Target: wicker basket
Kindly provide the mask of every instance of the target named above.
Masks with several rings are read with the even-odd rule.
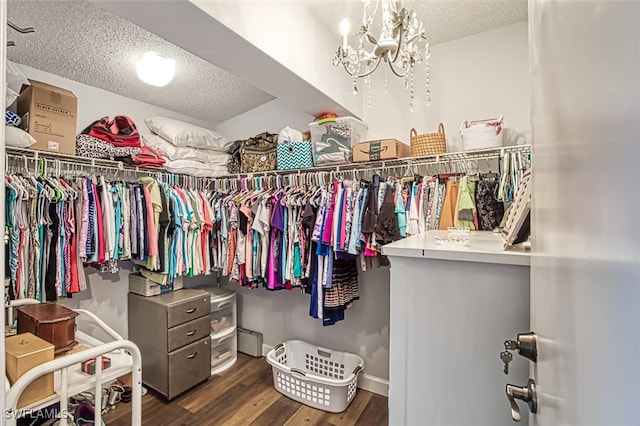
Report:
[[[438,131],[439,132],[422,134],[418,135],[416,129],[412,127],[410,134],[410,139],[411,155],[412,157],[432,155],[437,155],[446,153],[446,138],[443,124],[439,122]]]

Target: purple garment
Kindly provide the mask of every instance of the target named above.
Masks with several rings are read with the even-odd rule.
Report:
[[[351,254],[347,252],[338,251],[334,251],[336,260],[354,260],[358,258],[360,256],[357,254]]]
[[[95,252],[96,245],[94,241],[94,231],[96,211],[95,202],[95,195],[93,191],[93,187],[92,182],[87,178],[84,183],[85,183],[87,189],[89,210],[88,217],[88,225],[87,240],[85,248],[86,248],[86,258],[92,258]]]
[[[271,227],[279,230],[284,231],[285,224],[284,217],[284,206],[280,202],[280,198],[277,198],[274,200],[273,213],[271,220]]]

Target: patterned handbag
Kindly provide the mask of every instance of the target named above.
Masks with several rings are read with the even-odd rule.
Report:
[[[265,132],[247,140],[242,143],[241,154],[241,173],[256,173],[276,170],[277,160],[277,134],[271,134]]]
[[[278,170],[289,170],[309,168],[313,167],[313,159],[312,144],[309,142],[290,142],[292,143],[280,144],[277,148],[277,166]]]
[[[242,141],[235,141],[230,151],[230,155],[229,160],[227,166],[228,173],[233,174],[237,174],[241,173],[241,155]]]

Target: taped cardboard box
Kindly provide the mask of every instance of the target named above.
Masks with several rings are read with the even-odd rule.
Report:
[[[17,113],[22,119],[21,128],[29,133],[37,142],[31,149],[75,155],[76,151],[77,111],[77,98],[71,91],[41,82],[29,79],[30,84],[23,87],[17,102]]]
[[[363,162],[395,159],[407,157],[410,155],[410,147],[396,139],[385,139],[381,140],[369,141],[356,144],[353,148],[353,162]]]

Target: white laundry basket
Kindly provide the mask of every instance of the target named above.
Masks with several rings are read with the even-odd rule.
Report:
[[[503,130],[504,120],[502,114],[500,117],[486,120],[472,121],[464,121],[461,125],[460,129],[462,141],[463,151],[499,148],[503,145]]]
[[[272,366],[274,386],[281,393],[294,400],[318,409],[334,413],[343,412],[356,395],[358,374],[364,369],[364,360],[357,355],[323,348],[298,340],[291,340],[278,345],[267,354],[267,360]]]

